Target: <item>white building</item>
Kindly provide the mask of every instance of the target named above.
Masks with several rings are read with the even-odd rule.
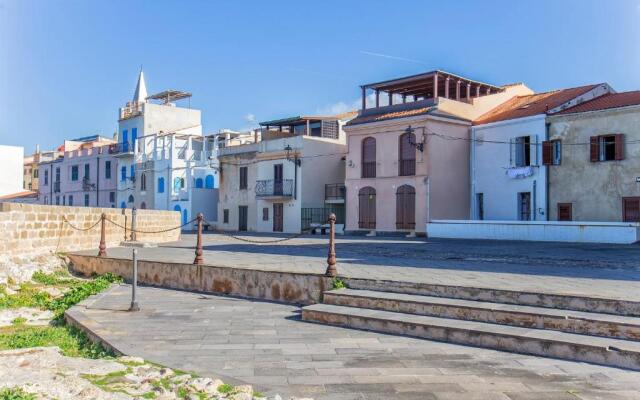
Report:
[[[143,72],[141,71],[132,101],[119,110],[118,131],[118,206],[122,208],[149,208],[181,211],[183,223],[191,220],[200,212],[204,213],[206,219],[215,221],[217,217],[217,170],[215,150],[215,137],[203,136],[200,110],[177,106],[175,101],[191,99],[190,93],[170,89],[148,97]]]
[[[339,224],[344,224],[344,187],[346,143],[343,125],[356,114],[348,113],[344,115],[330,117],[302,116],[261,123],[262,129],[246,135],[227,137],[219,152],[221,174],[218,228],[225,230],[298,233],[316,224],[325,223],[329,212],[336,212]]]
[[[471,131],[471,219],[485,220],[522,220],[543,221],[547,220],[547,168],[542,161],[542,142],[548,139],[546,116],[610,92],[611,88],[606,84],[599,84],[535,94],[517,96],[495,108],[475,121]]]
[[[24,151],[23,147],[0,145],[0,196],[2,196],[24,191],[23,186],[23,173]]]

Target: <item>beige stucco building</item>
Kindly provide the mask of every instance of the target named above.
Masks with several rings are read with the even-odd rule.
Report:
[[[549,165],[549,210],[550,220],[602,221],[627,221],[640,222],[640,130],[640,91],[620,93],[612,93],[568,109],[558,114],[548,117],[550,145],[559,142],[555,147],[562,149],[557,165]]]
[[[427,221],[437,219],[468,219],[470,207],[469,152],[469,136],[471,121],[514,96],[532,93],[522,84],[496,86],[472,80],[441,71],[433,71],[428,73],[371,84],[362,85],[362,107],[357,118],[349,122],[345,128],[348,150],[346,169],[347,216],[345,229],[349,232],[362,231],[374,234],[382,232],[402,232],[424,234]],[[370,90],[374,93],[373,101],[367,99]]]

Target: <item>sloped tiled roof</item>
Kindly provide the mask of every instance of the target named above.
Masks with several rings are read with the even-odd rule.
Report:
[[[613,93],[604,95],[559,112],[558,114],[568,114],[585,112],[616,108],[636,105],[640,105],[640,91],[629,91],[631,92]]]
[[[0,197],[0,201],[5,200],[15,199],[25,197],[23,198],[37,197],[38,193],[34,191],[21,191],[23,192],[18,192],[1,196]]]
[[[505,102],[481,116],[474,121],[474,125],[478,125],[513,119],[527,117],[545,113],[549,110],[554,108],[597,87],[598,84],[590,85],[535,94],[522,96],[517,96]]]
[[[372,122],[376,122],[393,119],[414,116],[426,114],[435,109],[436,107],[433,106],[429,107],[424,107],[413,109],[408,110],[396,111],[380,114],[376,114],[360,116],[350,121],[347,125],[353,125]]]

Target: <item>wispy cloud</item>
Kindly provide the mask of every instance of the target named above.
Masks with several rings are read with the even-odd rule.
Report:
[[[391,55],[386,54],[360,50],[360,53],[366,55],[383,58],[402,61],[414,63],[424,65],[428,65],[425,62],[418,60],[407,58]]]
[[[329,73],[301,68],[295,67],[288,67],[287,69],[291,71],[299,72],[321,76],[327,77],[329,78],[345,80],[346,78],[343,76],[333,74]]]

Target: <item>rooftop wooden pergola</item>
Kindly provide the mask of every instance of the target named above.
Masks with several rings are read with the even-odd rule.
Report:
[[[380,93],[386,93],[388,97],[388,106],[393,105],[394,96],[400,96],[404,104],[409,99],[415,101],[443,97],[460,101],[468,101],[472,98],[502,92],[505,88],[469,79],[443,71],[437,70],[431,72],[390,80],[368,84],[361,86],[362,94],[362,110],[366,109],[366,99],[368,90],[373,90],[375,94],[375,108],[380,107]]]

